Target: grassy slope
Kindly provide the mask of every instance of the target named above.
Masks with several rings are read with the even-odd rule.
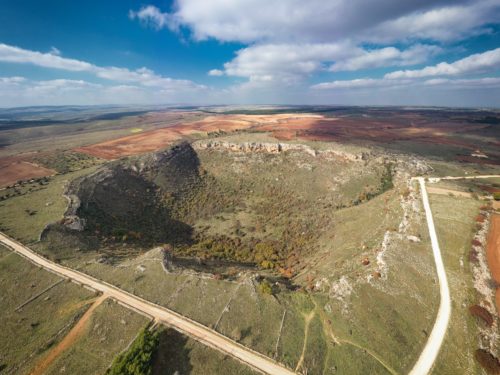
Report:
[[[386,193],[390,195],[378,197],[366,204],[335,213],[336,235],[327,253],[320,254],[323,266],[318,266],[316,277],[329,276],[334,280],[344,274],[351,278],[355,288],[349,307],[349,315],[342,314],[343,303],[322,293],[313,294],[313,300],[305,293],[281,293],[275,298],[255,292],[250,284],[243,284],[236,291],[236,284],[180,274],[166,274],[159,264],[158,255],[152,252],[133,260],[121,263],[120,267],[101,264],[89,264],[84,268],[88,272],[212,327],[221,316],[217,330],[242,343],[273,357],[277,355],[280,361],[294,369],[300,357],[304,341],[304,315],[315,309],[317,316],[309,332],[308,342],[316,342],[322,349],[316,350],[309,348],[305,351],[304,365],[316,368],[322,363],[327,374],[335,368],[347,371],[370,371],[384,374],[385,369],[376,359],[361,348],[366,348],[390,367],[403,372],[411,366],[419,352],[433,323],[437,306],[437,290],[432,260],[424,221],[414,220],[408,234],[422,235],[422,243],[412,243],[408,241],[395,242],[386,255],[389,266],[388,281],[378,280],[374,286],[361,281],[375,269],[376,263],[370,249],[379,245],[386,229],[396,228],[401,215],[397,193]],[[277,353],[275,349],[284,309],[287,311]],[[365,253],[370,256],[371,266],[362,266],[360,261]],[[330,330],[343,341],[340,345],[333,345]],[[413,292],[401,294],[401,285]],[[228,310],[222,314],[226,304],[231,300]],[[363,362],[357,361],[361,352]],[[363,243],[369,247],[363,251]],[[145,267],[141,272],[139,265]],[[317,327],[321,322],[322,330]]]
[[[81,337],[66,351],[55,361],[47,371],[47,374],[59,374],[62,372],[74,374],[103,374],[111,363],[113,359],[117,354],[126,349],[129,344],[139,332],[140,328],[145,326],[149,322],[147,318],[124,307],[113,301],[108,299],[94,311]]]
[[[0,319],[2,326],[0,333],[0,364],[7,365],[7,371],[14,367],[18,368],[17,373],[24,373],[56,342],[67,332],[76,319],[86,309],[89,298],[94,294],[72,283],[64,281],[25,306],[19,311],[14,311],[18,306],[56,282],[60,279],[53,274],[39,268],[15,254],[9,253],[0,246],[0,285],[2,285],[2,291],[0,295]]]
[[[254,371],[237,361],[215,350],[201,344],[171,329],[164,329],[160,335],[160,342],[153,365],[153,375],[168,374],[174,374],[177,370],[180,374],[203,375],[233,374],[236,375],[246,375],[257,374]]]
[[[425,338],[422,331],[427,330],[433,317],[433,300],[432,281],[422,279],[412,263],[420,259],[423,265],[427,267],[429,259],[424,245],[410,245],[406,242],[399,245],[403,251],[394,251],[389,254],[392,267],[388,282],[375,287],[362,283],[355,291],[351,301],[351,317],[342,316],[342,304],[333,299],[328,307],[323,295],[314,296],[320,308],[333,312],[329,315],[316,317],[309,334],[308,342],[317,342],[322,349],[318,351],[306,348],[304,362],[307,367],[316,368],[322,363],[327,374],[334,367],[347,370],[368,368],[377,373],[384,371],[380,364],[365,352],[363,357],[367,361],[355,366],[342,356],[351,354],[353,362],[361,354],[356,345],[371,349],[391,366],[399,370],[407,369]],[[368,255],[374,265],[374,258],[370,251],[381,242],[385,230],[397,227],[401,214],[398,208],[398,196],[390,192],[365,204],[336,212],[322,209],[324,215],[332,215],[333,231],[323,234],[320,256],[311,260],[317,279],[326,276],[333,280],[345,274],[355,282],[359,277],[364,278],[373,270],[372,266],[367,268],[360,265],[361,256]],[[235,290],[235,284],[201,279],[184,275],[165,275],[158,262],[144,262],[146,270],[142,272],[132,261],[124,269],[101,264],[87,264],[86,271],[153,301],[170,307],[207,325],[214,325]],[[239,289],[227,312],[223,314],[218,329],[249,346],[270,355],[274,355],[279,326],[284,308],[288,310],[284,325],[295,329],[284,329],[277,355],[292,368],[298,363],[304,340],[304,322],[303,313],[311,310],[313,305],[304,308],[304,297],[295,298],[283,293],[276,302],[272,297],[259,295],[253,296],[250,285]],[[318,318],[326,331],[329,319],[334,332],[342,337],[345,343],[340,346],[333,346],[327,334],[318,329]],[[415,295],[408,296],[399,292],[401,283],[411,288],[417,285]],[[323,192],[309,189],[301,189],[313,199]],[[258,177],[268,183],[273,177],[270,172]],[[281,179],[287,176],[280,166],[275,166]],[[294,181],[285,180],[285,186],[296,188]],[[75,261],[73,265],[82,265],[83,258]],[[303,170],[297,177],[307,179]],[[244,308],[250,301],[254,301],[248,309]],[[412,320],[414,314],[420,318]]]
[[[450,197],[430,194],[430,201],[445,266],[450,286],[452,301],[452,315],[444,345],[438,358],[434,374],[453,374],[457,373],[480,374],[481,371],[473,358],[474,351],[477,347],[477,324],[469,314],[467,307],[475,303],[475,294],[472,284],[472,276],[468,264],[468,254],[475,224],[474,219],[482,202],[471,199]],[[464,261],[464,266],[461,266],[460,260]]]
[[[67,182],[77,177],[87,173],[91,173],[95,168],[89,168],[83,170],[54,177],[43,189],[35,191],[25,195],[14,197],[0,203],[0,226],[5,233],[25,243],[37,241],[40,234],[46,224],[53,222],[62,218],[67,206],[67,199],[62,195]],[[37,212],[35,215],[29,215],[25,210],[33,210]]]

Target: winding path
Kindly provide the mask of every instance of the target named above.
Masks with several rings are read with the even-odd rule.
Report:
[[[440,303],[438,312],[435,323],[427,342],[417,361],[409,374],[412,375],[425,375],[430,372],[438,355],[446,334],[451,313],[451,301],[448,283],[439,245],[425,185],[425,180],[422,176],[415,179],[419,182],[431,242],[438,278],[440,293]]]
[[[277,362],[224,336],[213,330],[175,312],[145,300],[105,282],[82,273],[55,263],[37,254],[25,246],[0,232],[0,242],[33,263],[61,276],[101,292],[122,304],[166,324],[208,346],[239,360],[254,369],[263,373],[281,375],[290,375],[295,373]]]
[[[438,355],[446,334],[451,314],[451,301],[449,287],[439,245],[430,206],[424,177],[416,177],[411,179],[419,182],[431,243],[438,277],[440,292],[440,303],[438,313],[433,328],[426,344],[417,361],[409,374],[412,375],[426,375],[430,373]],[[434,183],[443,180],[477,179],[498,178],[500,175],[479,175],[475,176],[460,176],[454,177],[450,176],[444,177],[429,177],[429,182]]]

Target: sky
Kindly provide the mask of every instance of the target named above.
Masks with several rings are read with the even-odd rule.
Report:
[[[1,0],[0,5],[0,107],[41,105],[166,104],[277,104],[461,106],[472,107],[500,107],[500,0],[209,0],[144,1],[118,0],[77,2],[64,0]]]

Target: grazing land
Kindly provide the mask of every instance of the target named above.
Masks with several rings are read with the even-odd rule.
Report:
[[[3,328],[0,334],[0,365],[3,371],[10,374],[21,373],[26,373],[58,343],[71,328],[88,307],[92,300],[93,294],[85,289],[62,279],[32,264],[4,247],[0,247],[0,276],[2,288],[1,301],[2,301],[1,318]]]
[[[445,339],[434,366],[433,374],[481,373],[499,364],[496,262],[498,222],[494,197],[500,190],[500,179],[434,179],[447,176],[498,175],[500,163],[498,113],[486,110],[405,108],[293,107],[274,109],[252,108],[247,110],[207,107],[107,112],[89,108],[81,117],[71,112],[41,118],[19,116],[0,126],[0,169],[8,176],[0,193],[0,230],[57,263],[73,268],[188,318],[300,374],[330,374],[341,373],[399,374],[411,371],[433,329],[440,300],[439,285],[419,186],[412,177],[424,176],[451,293],[452,313]],[[0,246],[0,277],[6,290],[8,332],[20,331],[15,352],[0,346],[0,366],[23,373],[37,367],[49,373],[119,373],[135,366],[159,373],[252,374],[252,368],[169,327],[149,323],[149,319],[65,280],[43,292],[60,280]],[[29,314],[30,302],[17,312],[16,308],[40,292],[40,309]],[[143,361],[135,363],[136,353],[144,353]],[[34,331],[33,343],[22,345]],[[16,288],[30,290],[16,297]],[[49,319],[52,314],[61,314],[57,322]]]
[[[77,340],[62,353],[58,357],[47,370],[46,374],[59,374],[63,372],[71,373],[104,374],[118,353],[125,351],[141,329],[147,325],[149,319],[118,304],[110,299],[106,299],[94,310],[82,329]]]

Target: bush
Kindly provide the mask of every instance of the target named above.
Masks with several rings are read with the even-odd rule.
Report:
[[[492,194],[494,195],[493,196],[494,200],[499,201],[500,201],[500,192],[496,192]]]
[[[273,290],[271,285],[266,279],[259,284],[259,291],[263,294],[271,295],[273,294]]]
[[[473,305],[469,307],[469,309],[470,313],[484,322],[488,327],[492,326],[494,320],[493,317],[490,312],[481,306],[477,305]]]
[[[500,364],[497,358],[487,351],[483,349],[477,349],[475,353],[475,359],[483,368],[488,374],[500,374]]]
[[[157,348],[159,341],[159,336],[157,331],[152,332],[146,329],[143,329],[134,341],[128,351],[119,355],[113,362],[110,369],[107,371],[107,375],[150,375],[152,372],[152,363],[153,355]]]

